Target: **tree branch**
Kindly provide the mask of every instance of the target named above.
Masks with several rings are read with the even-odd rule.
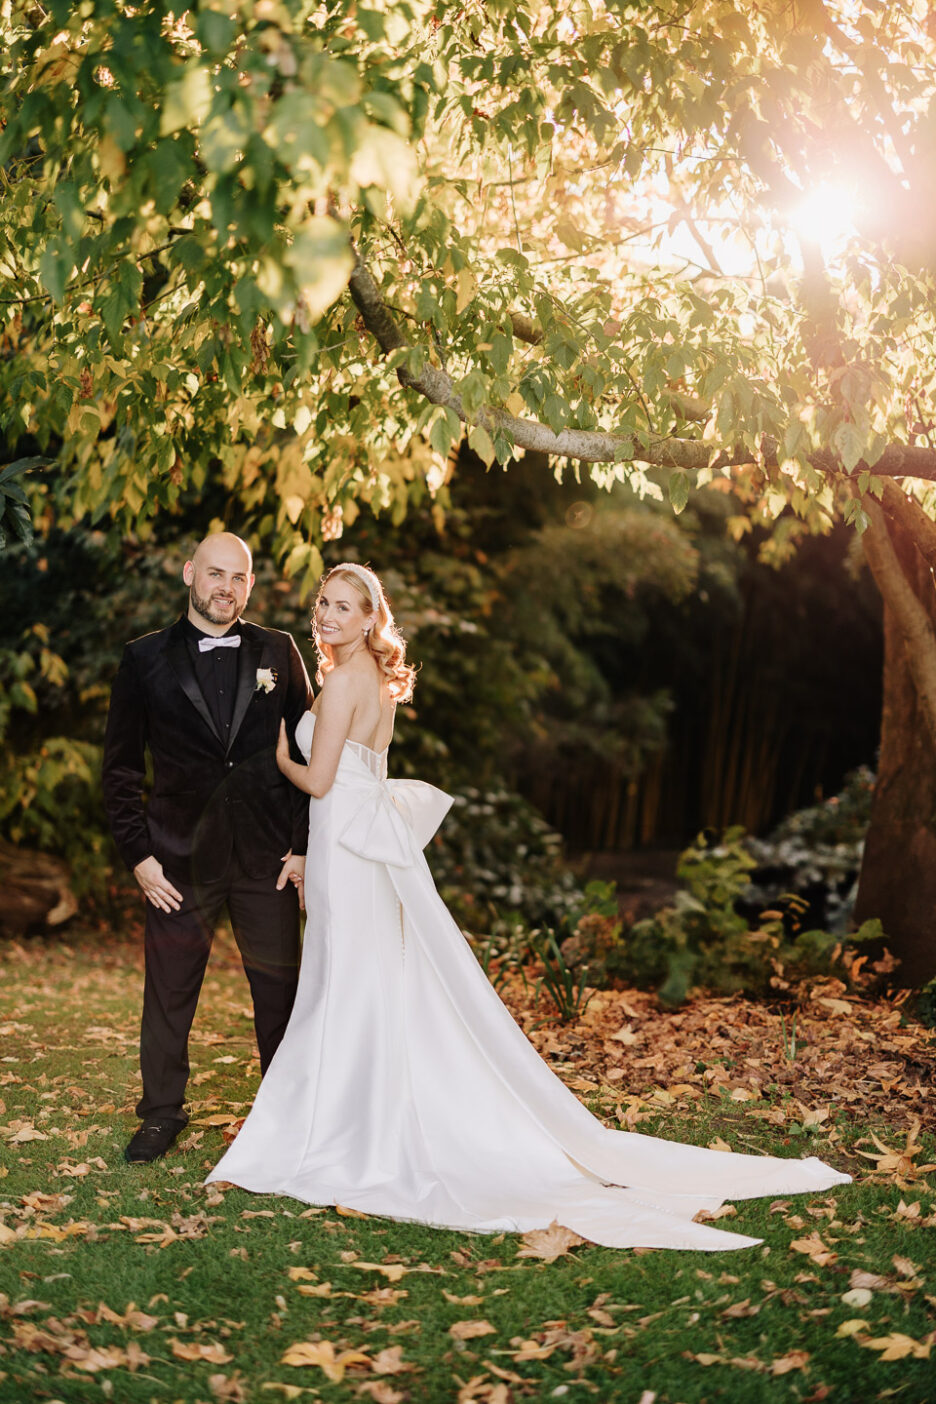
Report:
[[[694,471],[763,462],[770,466],[777,466],[776,444],[765,442],[760,457],[744,445],[720,451],[713,460],[711,446],[699,440],[669,437],[647,446],[631,435],[573,428],[554,431],[538,421],[517,417],[498,407],[483,408],[474,418],[466,410],[449,374],[427,362],[418,376],[401,366],[396,371],[401,385],[413,389],[434,404],[451,409],[463,423],[478,423],[490,431],[507,433],[517,448],[593,463],[637,461],[654,466],[668,466]],[[382,298],[374,279],[355,248],[355,264],[349,280],[349,291],[365,325],[386,355],[410,346]],[[936,449],[894,444],[888,445],[873,467],[861,461],[853,472],[868,471],[882,477],[936,480]],[[823,473],[842,472],[840,463],[829,451],[815,453],[810,462]]]
[[[868,563],[884,601],[891,610],[905,645],[906,657],[919,702],[928,726],[931,742],[936,746],[936,638],[930,617],[904,573],[890,535],[884,510],[872,496],[866,495],[862,504],[871,524],[863,534],[862,541]]]

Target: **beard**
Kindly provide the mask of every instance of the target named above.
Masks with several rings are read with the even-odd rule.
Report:
[[[196,588],[193,584],[190,588],[190,600],[193,610],[209,622],[216,625],[225,624],[232,624],[238,617],[238,609],[236,600],[226,601],[218,601],[212,596],[205,598],[200,596],[197,592]]]

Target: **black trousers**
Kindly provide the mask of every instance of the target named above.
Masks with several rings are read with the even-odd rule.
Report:
[[[248,877],[233,858],[224,878],[195,885],[173,880],[184,899],[179,911],[166,913],[147,903],[145,930],[145,974],[140,1053],[143,1093],[135,1111],[142,1118],[169,1117],[188,1120],[182,1109],[189,1072],[188,1042],[216,926],[223,908],[227,908],[252,995],[255,1027],[262,1073],[266,1071],[284,1033],[292,1009],[298,981],[299,945],[299,910],[296,890],[290,881],[281,892],[275,889],[277,874],[261,879]]]

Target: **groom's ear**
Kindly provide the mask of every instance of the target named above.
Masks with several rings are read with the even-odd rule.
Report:
[[[184,563],[182,575],[184,583],[187,587],[191,587],[195,574],[195,569],[193,561],[189,560]]]

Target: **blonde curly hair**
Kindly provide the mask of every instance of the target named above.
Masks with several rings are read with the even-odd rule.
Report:
[[[315,625],[318,603],[329,582],[334,579],[341,579],[353,587],[359,596],[365,613],[375,617],[365,636],[365,644],[375,661],[394,701],[404,703],[412,698],[417,670],[406,662],[406,644],[396,626],[380,579],[371,568],[353,563],[342,563],[332,568],[322,577],[315,598],[312,615],[314,639],[318,660],[316,680],[320,686],[325,676],[335,665],[326,652]]]

